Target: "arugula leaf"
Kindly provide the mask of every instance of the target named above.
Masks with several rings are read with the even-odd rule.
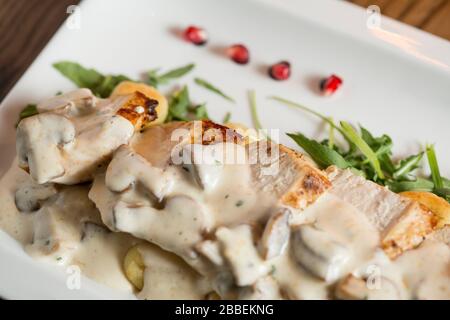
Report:
[[[156,88],[160,85],[163,85],[169,83],[171,79],[172,80],[183,76],[190,72],[195,66],[194,64],[188,64],[188,65],[173,69],[161,75],[158,75],[158,73],[159,69],[154,69],[149,71],[148,74],[148,84]]]
[[[97,71],[93,69],[89,69],[85,68],[79,64],[74,62],[66,61],[62,61],[53,64],[53,67],[73,82],[79,87],[84,87],[92,89],[98,86],[103,80],[104,76]]]
[[[29,104],[20,112],[19,117],[19,121],[25,118],[38,114],[37,105],[35,104]]]
[[[410,172],[415,169],[418,168],[418,164],[419,164],[423,156],[423,152],[420,153],[416,155],[412,155],[400,161],[394,173],[393,171],[393,178],[396,179],[403,177]]]
[[[254,90],[250,90],[248,93],[251,114],[254,127],[254,128],[258,130],[263,128],[262,127],[257,111],[256,102],[256,95]]]
[[[187,86],[184,86],[181,90],[175,93],[169,100],[169,109],[168,116],[165,122],[176,121],[189,121],[188,117],[189,107],[191,105],[189,96],[189,92]]]
[[[119,82],[131,79],[123,75],[109,75],[105,76],[94,69],[88,69],[75,62],[66,61],[62,61],[53,64],[53,67],[66,77],[76,84],[79,88],[88,88],[96,95],[103,98],[108,97]]]
[[[396,181],[390,180],[386,182],[386,184],[389,188],[392,191],[397,193],[405,191],[423,191],[432,192],[434,188],[434,183],[426,179],[420,178],[415,179],[417,180],[411,181]]]
[[[214,86],[210,83],[203,79],[199,78],[195,78],[194,81],[194,82],[200,86],[217,94],[221,96],[227,100],[231,102],[235,103],[235,100],[221,91],[221,90]]]
[[[291,138],[301,147],[306,151],[309,155],[321,168],[325,168],[331,165],[335,165],[340,168],[343,169],[350,167],[346,160],[336,151],[328,147],[313,140],[309,139],[301,133],[291,134],[286,134]]]
[[[334,127],[335,127],[333,118],[331,117],[329,117],[329,120],[334,124],[329,126],[329,134],[328,147],[332,149],[333,149],[334,145],[334,139],[335,141],[334,134]]]
[[[169,99],[169,109],[168,116],[165,122],[176,121],[204,120],[209,120],[209,116],[207,112],[206,105],[205,103],[198,105],[192,105],[189,95],[188,87],[184,86],[181,90],[174,93]]]
[[[359,124],[360,129],[361,133],[361,137],[368,145],[372,147],[373,146],[376,144],[376,140],[372,134],[365,128],[361,125]]]
[[[387,185],[393,192],[412,191],[410,190],[432,192],[450,202],[450,180],[440,176],[438,164],[433,146],[427,146],[426,152],[431,170],[432,174],[430,179],[418,178],[412,173],[419,165],[425,152],[421,152],[415,155],[411,155],[399,161],[394,165],[392,158],[392,151],[393,143],[391,138],[385,134],[379,137],[374,136],[370,131],[360,125],[360,135],[351,125],[346,122],[341,122],[340,128],[335,125],[332,118],[324,116],[317,112],[304,106],[288,100],[273,95],[272,99],[292,107],[298,108],[311,114],[315,115],[340,132],[349,144],[349,148],[346,153],[338,147],[334,142],[333,132],[330,130],[329,138],[325,139],[320,142],[310,140],[303,136],[297,136],[296,142],[320,165],[324,166],[328,164],[329,160],[321,164],[321,158],[327,156],[318,153],[310,147],[320,145],[325,153],[329,153],[331,150],[335,152],[346,162],[346,166],[356,174],[360,174],[373,181],[381,185]]]
[[[223,124],[228,123],[230,121],[231,117],[231,113],[229,112],[227,112],[224,117],[222,121]]]
[[[335,129],[339,131],[341,134],[345,136],[344,132],[339,127],[335,125],[333,121],[331,121],[329,117],[324,116],[321,114],[313,110],[302,105],[286,99],[276,96],[271,96],[270,99],[280,102],[288,106],[300,109],[307,112],[312,114],[318,117],[329,124],[331,126]]]
[[[343,131],[347,138],[353,142],[359,149],[362,153],[369,161],[372,165],[377,175],[380,179],[384,179],[384,173],[382,172],[380,164],[377,156],[370,147],[358,134],[353,128],[350,124],[342,120],[340,123]]]
[[[449,202],[450,202],[450,188],[435,188],[434,191],[435,194],[445,199]]]
[[[433,182],[436,189],[440,189],[443,188],[443,183],[442,178],[440,174],[439,167],[437,161],[435,152],[434,147],[433,145],[427,145],[426,150],[426,152]]]
[[[104,77],[104,78],[98,86],[93,89],[93,93],[103,98],[109,97],[116,86],[121,82],[130,80],[129,78],[123,75],[120,75],[114,76],[109,75]]]
[[[206,108],[206,103],[203,103],[192,108],[190,111],[193,112],[196,120],[209,120],[209,117]]]
[[[450,188],[450,179],[444,178],[446,177],[441,177],[443,182],[444,187],[446,188]]]

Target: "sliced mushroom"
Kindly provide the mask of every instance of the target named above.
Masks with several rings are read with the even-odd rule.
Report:
[[[22,212],[33,212],[38,210],[42,207],[42,202],[49,198],[57,193],[57,190],[53,184],[49,184],[39,185],[35,183],[31,180],[28,180],[16,190],[15,197],[15,203],[18,210]]]
[[[42,208],[32,215],[33,236],[32,243],[26,246],[27,251],[34,255],[44,256],[58,253],[59,256],[64,256],[68,258],[76,251],[80,244],[84,234],[93,227],[93,224],[99,225],[101,223],[94,205],[87,198],[88,189],[84,186],[63,187],[51,200],[43,201]]]
[[[258,252],[253,240],[252,230],[250,225],[245,224],[232,228],[220,227],[216,232],[216,236],[222,248],[223,255],[233,274],[237,285],[240,286],[247,286],[255,283],[257,279],[269,272],[269,268],[265,265]]]
[[[260,241],[260,250],[263,258],[267,260],[272,259],[280,255],[284,250],[288,242],[290,234],[289,217],[290,219],[291,211],[285,208],[281,208],[281,209],[271,216],[266,225]]]
[[[145,188],[151,192],[158,200],[162,200],[166,193],[171,190],[175,178],[172,171],[166,171],[161,168],[155,167],[150,164],[141,156],[133,152],[133,151],[129,146],[123,145],[116,152],[113,159],[110,164],[106,173],[105,182],[109,190],[116,192],[123,192],[139,182],[143,184]]]
[[[92,94],[91,90],[85,88],[81,88],[64,94],[58,95],[46,100],[41,102],[37,105],[37,109],[40,113],[52,111],[55,111],[59,109],[66,109],[61,112],[66,112],[73,116],[85,114],[86,112],[90,112],[92,108],[96,106],[98,99]]]
[[[342,279],[337,285],[335,291],[335,295],[337,299],[348,300],[363,300],[368,298],[368,289],[365,280],[356,277],[352,275],[348,275],[348,276]]]
[[[71,121],[64,117],[56,114],[45,113],[24,119],[19,124],[17,130],[17,137],[16,144],[19,162],[19,166],[23,168],[28,168],[33,179],[37,182],[41,184],[63,175],[65,171],[62,161],[61,151],[64,147],[75,139],[75,128]]]
[[[224,262],[222,255],[221,255],[219,243],[216,241],[210,240],[206,240],[199,243],[195,246],[197,251],[207,258],[210,261],[216,266],[223,266]]]
[[[195,144],[186,145],[182,149],[182,154],[183,166],[189,170],[193,174],[194,178],[200,187],[206,191],[212,191],[219,183],[223,178],[225,174],[225,165],[233,165],[242,164],[246,158],[246,153],[245,148],[240,145],[229,143],[219,143],[207,145]]]
[[[280,289],[276,281],[270,276],[266,276],[257,280],[253,285],[241,288],[239,294],[238,299],[243,300],[278,300],[282,299],[280,293]]]
[[[82,223],[81,236],[81,241],[85,241],[90,239],[94,237],[99,234],[101,235],[105,235],[110,233],[110,231],[105,225],[90,221],[86,221]]]
[[[167,199],[166,206],[160,210],[146,206],[141,207],[131,206],[124,202],[118,202],[114,209],[116,225],[117,230],[130,233],[140,238],[156,244],[166,250],[178,254],[190,263],[194,263],[197,259],[197,255],[194,249],[194,245],[202,240],[202,236],[208,227],[203,210],[199,204],[189,197],[183,196],[175,196],[175,197]]]
[[[294,257],[299,264],[314,275],[328,282],[332,282],[336,280],[340,277],[343,270],[350,257],[350,250],[345,246],[337,241],[329,234],[323,231],[317,229],[310,225],[301,225],[292,232],[292,248]]]

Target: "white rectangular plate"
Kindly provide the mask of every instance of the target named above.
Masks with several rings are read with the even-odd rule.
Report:
[[[2,151],[0,162],[0,175],[8,168],[15,154],[14,137],[17,114],[24,105],[75,87],[51,67],[52,63],[61,60],[72,60],[106,73],[122,73],[138,79],[144,71],[157,67],[167,69],[194,62],[197,69],[180,81],[189,85],[193,101],[207,102],[210,116],[219,122],[227,111],[232,112],[232,121],[252,125],[247,99],[247,89],[256,89],[260,117],[264,127],[280,129],[280,142],[296,147],[283,133],[299,131],[317,137],[325,136],[324,128],[317,119],[267,100],[267,96],[276,95],[300,102],[334,118],[362,124],[376,134],[390,133],[394,141],[396,153],[414,152],[426,143],[435,143],[443,175],[450,176],[450,146],[449,131],[450,107],[450,43],[382,16],[380,28],[368,28],[366,11],[350,4],[334,0],[311,1],[307,0],[259,1],[243,0],[214,1],[202,0],[180,1],[116,0],[110,1],[92,0],[81,2],[80,28],[70,28],[65,23],[2,103],[0,109],[0,144]],[[36,262],[27,257],[20,246],[4,233],[0,231],[0,296],[7,298],[58,298],[62,299],[91,298],[129,298],[130,295],[120,293],[83,279],[81,290],[73,291],[66,288],[66,272],[55,267]],[[196,47],[180,39],[178,31],[190,24],[203,26],[210,34],[210,40],[205,47]],[[251,62],[243,67],[233,63],[223,55],[222,48],[235,43],[245,43],[251,51]],[[334,73],[340,75],[345,82],[339,93],[329,98],[319,96],[317,88],[319,79]],[[292,77],[287,81],[277,82],[267,77],[267,66],[281,60],[289,60],[292,65]],[[235,105],[193,84],[193,76],[204,78],[222,89],[238,101]]]

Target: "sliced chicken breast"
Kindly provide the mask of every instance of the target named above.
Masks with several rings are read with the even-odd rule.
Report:
[[[437,223],[437,219],[430,210],[419,204],[419,203],[394,193],[374,183],[354,174],[349,170],[340,170],[335,167],[330,167],[327,171],[333,187],[328,191],[350,204],[365,214],[371,223],[381,233],[381,246],[389,257],[394,258],[404,251],[415,247],[421,243],[426,236],[432,232]]]

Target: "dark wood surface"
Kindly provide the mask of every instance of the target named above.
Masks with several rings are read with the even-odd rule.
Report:
[[[77,4],[80,0],[0,0],[0,102],[5,95],[43,48],[67,16],[66,10],[69,5]],[[366,7],[371,4],[379,5],[383,14],[412,25],[450,40],[450,0],[350,0],[354,3]]]
[[[66,10],[69,5],[80,2],[76,0],[0,0],[0,100],[4,99],[3,98],[43,48],[67,16]]]
[[[450,0],[349,0],[349,1],[366,8],[371,4],[379,6],[382,14],[424,30],[446,39],[450,41]]]

